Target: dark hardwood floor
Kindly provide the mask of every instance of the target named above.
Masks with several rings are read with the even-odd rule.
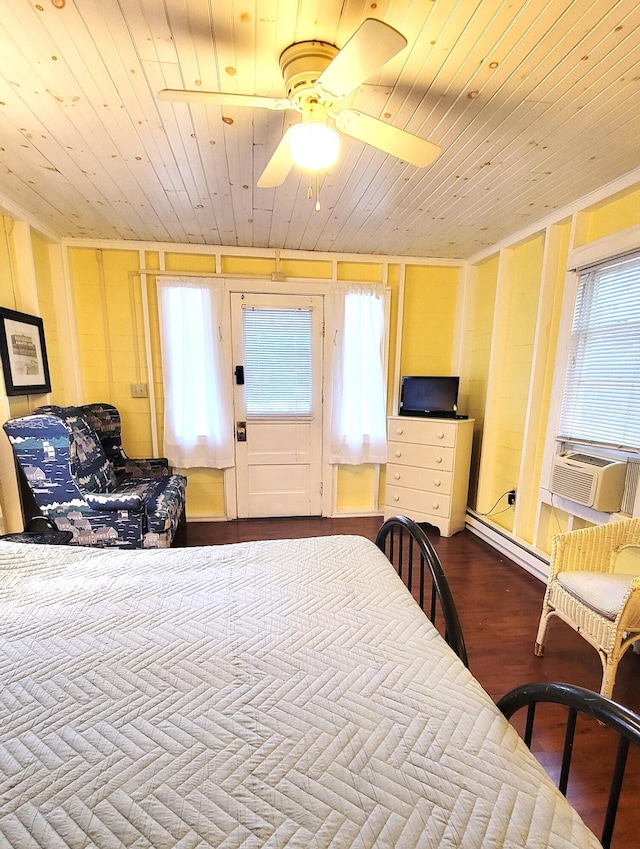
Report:
[[[563,681],[599,691],[601,677],[601,664],[596,651],[558,619],[551,622],[544,658],[535,658],[533,649],[545,585],[467,530],[448,538],[441,538],[437,531],[429,532],[447,575],[458,610],[466,641],[471,671],[494,701],[519,684],[535,681]],[[306,537],[334,534],[357,534],[374,540],[381,523],[379,516],[354,519],[274,519],[242,520],[220,523],[190,523],[180,543],[187,546],[231,543],[262,539]],[[609,731],[586,719],[578,725],[568,797],[590,827],[600,836],[615,743]],[[640,799],[640,752],[632,750],[612,844],[613,849],[638,849],[640,845],[640,815],[636,812]],[[563,742],[560,708],[539,709],[539,730],[531,748],[555,781]],[[640,713],[640,656],[629,651],[620,664],[614,694],[615,700]],[[521,730],[523,721],[518,717],[513,722]]]

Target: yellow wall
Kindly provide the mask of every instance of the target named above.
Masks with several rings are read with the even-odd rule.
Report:
[[[336,503],[338,512],[346,514],[378,510],[378,502],[376,468],[369,464],[359,466],[340,466],[337,481]]]
[[[592,207],[581,212],[578,217],[577,235],[573,245],[577,247],[617,233],[626,228],[640,224],[640,188],[634,188],[620,193]]]
[[[217,255],[205,247],[201,252],[134,250],[118,246],[111,248],[68,247],[70,289],[75,319],[79,382],[77,391],[67,387],[59,353],[60,337],[56,323],[55,286],[51,273],[47,243],[34,233],[31,246],[38,279],[39,298],[50,341],[53,385],[51,402],[65,404],[107,401],[116,404],[122,415],[124,448],[131,457],[153,456],[152,408],[149,398],[132,398],[131,384],[147,384],[153,391],[159,454],[162,450],[164,402],[155,274],[140,274],[141,267],[152,272],[161,268],[180,274],[221,272],[228,275],[270,277],[278,265],[273,257],[241,254]],[[279,270],[294,280],[331,280],[334,270],[338,280],[386,282],[390,290],[390,316],[388,410],[392,411],[399,354],[404,370],[426,373],[450,373],[458,286],[458,269],[411,265],[406,268],[405,309],[402,343],[398,342],[398,318],[403,273],[399,263],[340,258],[336,260],[289,257],[279,263]],[[337,467],[335,510],[340,514],[366,513],[379,510],[384,489],[384,472],[368,465],[361,467]],[[225,514],[224,472],[217,470],[181,470],[189,476],[187,511],[189,518],[222,518]],[[12,415],[29,412],[35,404],[23,397],[13,402]],[[149,352],[145,344],[143,292],[148,304]],[[8,292],[13,293],[13,281],[4,283]]]
[[[394,401],[400,391],[395,379],[405,374],[451,374],[456,311],[459,288],[459,268],[407,264],[402,275],[401,267],[395,263],[387,266],[387,285],[390,291],[390,303],[388,365],[388,390],[387,409],[390,414],[394,412]],[[353,513],[381,509],[384,500],[385,468],[381,469],[377,478],[375,468],[367,465],[362,467],[338,467],[337,506],[338,513]],[[374,263],[364,264],[351,261],[337,263],[339,279],[375,282],[382,280],[382,266]],[[401,291],[403,287],[402,327],[399,326]]]
[[[138,270],[140,263],[138,251],[73,248],[68,252],[77,327],[80,366],[84,391],[82,398],[68,399],[68,403],[111,402],[119,409],[123,424],[123,444],[130,457],[152,457],[152,442],[149,398],[132,398],[131,384],[138,383],[148,384],[150,378],[146,368],[145,343],[142,302]]]
[[[12,260],[10,247],[9,236],[13,222],[9,216],[3,216],[0,220],[0,305],[6,308],[13,309],[17,309],[15,293],[15,286],[12,271]]]
[[[573,223],[567,219],[526,240],[503,249],[472,267],[465,296],[463,372],[468,390],[468,412],[476,421],[469,504],[490,524],[508,532],[518,541],[549,553],[553,534],[589,523],[540,501],[540,488],[547,437],[568,254],[571,247],[579,247],[640,224],[640,189],[635,186],[600,203],[576,212]],[[517,493],[517,508],[507,508],[506,492],[514,488]]]
[[[301,259],[296,259],[292,260],[281,260],[279,272],[287,277],[299,277],[309,279],[323,279],[328,280],[332,278],[332,263],[328,261]]]
[[[367,282],[382,282],[382,278],[383,268],[381,263],[372,263],[349,261],[339,261],[337,264],[337,279],[343,281],[358,282],[362,281]]]
[[[16,271],[17,261],[15,248],[12,242],[12,233],[15,223],[6,215],[3,219],[3,232],[0,236],[0,290],[2,298],[0,305],[9,309],[27,313],[39,315],[39,310],[34,310],[29,304],[29,292],[23,293]],[[46,401],[46,396],[31,396],[20,395],[6,397],[5,402],[7,413],[6,418],[19,416],[27,414],[33,406]]]
[[[62,375],[60,366],[58,326],[55,317],[54,297],[47,245],[22,222],[18,222],[6,215],[1,219],[0,234],[0,307],[42,317],[45,335],[45,344],[53,388],[62,386]],[[4,532],[15,532],[24,529],[12,450],[5,436],[0,434],[0,529]],[[54,395],[24,395],[6,396],[2,380],[0,395],[0,423],[15,417],[28,414],[35,407],[48,402]],[[26,249],[30,256],[20,254]]]
[[[398,336],[400,332],[398,325],[401,269],[396,265],[390,265],[388,269],[387,286],[390,292],[389,313],[388,365],[387,408],[389,415],[394,411],[393,407],[395,394],[395,377],[398,353]]]
[[[495,306],[491,334],[487,381],[486,406],[482,418],[482,446],[475,484],[477,511],[483,514],[488,514],[496,524],[509,530],[513,528],[514,510],[509,510],[504,493],[518,488],[529,396],[544,247],[544,237],[538,236],[505,252],[499,264]],[[478,308],[479,315],[488,315],[493,290],[490,284],[486,289],[488,297],[485,309]],[[483,268],[485,277],[493,270],[492,266]]]
[[[151,456],[151,413],[148,399],[131,399],[131,383],[152,383],[155,396],[156,424],[160,453],[162,446],[164,405],[156,278],[155,274],[139,275],[141,259],[137,251],[116,248],[109,250],[71,247],[69,251],[85,401],[111,400],[122,412],[124,448],[130,456]],[[215,273],[218,266],[224,274],[250,278],[256,275],[269,278],[276,269],[275,258],[261,256],[221,255],[217,264],[216,256],[204,249],[202,253],[173,251],[164,253],[162,260],[158,252],[146,251],[142,259],[151,272],[162,267],[177,274]],[[377,473],[371,466],[359,468],[339,467],[337,471],[336,509],[340,514],[377,511],[380,499]],[[225,517],[224,472],[210,469],[181,470],[188,477],[187,514],[190,519]],[[344,260],[335,263],[338,280],[382,281],[386,277],[392,293],[391,308],[396,316],[399,286],[399,267],[383,262]],[[280,270],[294,280],[331,280],[332,261],[289,258],[280,262]],[[151,368],[147,374],[141,294],[143,279],[148,303]],[[391,370],[394,366],[396,332],[394,327],[389,352]],[[394,391],[390,380],[390,400]]]
[[[518,484],[518,535],[530,544],[536,540],[539,505],[538,491],[542,481],[542,472],[548,427],[559,334],[568,253],[571,234],[571,222],[567,221],[550,228],[547,246],[549,253],[548,292],[539,308],[538,316],[539,320],[537,351],[532,351],[532,370],[535,370],[529,400],[530,408],[527,421],[529,432],[528,441],[524,449],[527,453],[524,459]],[[523,479],[528,482],[529,486],[522,486]],[[546,543],[543,550],[550,551]]]
[[[483,511],[488,510],[502,493],[518,486],[531,376],[533,346],[535,333],[544,244],[544,238],[540,236],[513,248],[505,269],[504,279],[499,281],[497,314],[498,318],[494,330],[489,396],[491,408],[487,413],[483,438],[483,460],[478,486],[478,499]],[[495,516],[496,524],[512,530],[514,511],[499,512],[508,505],[502,501]],[[484,463],[485,452],[490,452],[491,462]]]
[[[406,269],[404,300],[404,315],[402,329],[401,375],[447,375],[452,373],[452,361],[459,279],[459,268],[408,265]]]
[[[61,345],[65,342],[60,337],[55,305],[56,295],[55,287],[51,272],[49,249],[49,243],[37,234],[32,232],[31,237],[40,311],[44,326],[45,340],[52,389],[50,397],[51,403],[62,405],[66,404],[65,393],[66,382],[61,357]]]
[[[165,252],[164,257],[166,271],[185,272],[216,273],[216,257],[208,254]],[[274,265],[261,259],[246,258],[246,267],[243,273],[270,273]],[[229,267],[237,258],[223,258],[222,266],[225,273],[232,273],[233,268]],[[260,272],[260,268],[265,269]]]
[[[474,442],[472,454],[469,495],[469,505],[476,507],[478,476],[482,443],[482,438],[489,374],[499,259],[496,255],[478,264],[473,272],[468,290],[467,303],[465,313],[465,351],[464,384],[467,389],[466,407],[467,413],[474,421]]]
[[[160,251],[116,245],[112,248],[68,248],[72,304],[76,325],[78,379],[73,383],[64,364],[69,348],[60,318],[60,269],[52,267],[51,245],[32,232],[30,246],[34,280],[30,280],[29,262],[23,262],[25,224],[3,215],[0,230],[0,305],[44,316],[52,383],[51,397],[0,397],[1,416],[19,415],[44,402],[71,403],[112,400],[123,414],[125,448],[132,456],[150,456],[153,448],[150,399],[131,398],[131,383],[146,383],[155,389],[157,426],[161,449],[163,404],[155,276],[140,276],[140,267],[173,271],[270,277],[278,269],[293,280],[351,280],[386,281],[391,290],[389,364],[389,412],[397,389],[396,378],[404,373],[443,374],[460,371],[466,410],[476,421],[470,505],[484,513],[506,489],[517,489],[519,512],[512,510],[485,520],[513,534],[515,539],[547,550],[553,533],[580,521],[539,503],[538,488],[546,437],[567,254],[570,249],[640,224],[640,187],[633,186],[601,203],[576,211],[574,218],[498,251],[471,267],[465,287],[462,333],[456,325],[462,287],[459,268],[363,258],[290,256],[278,263],[274,255],[213,249]],[[337,513],[370,512],[378,507],[385,469],[339,467],[335,492]],[[188,511],[190,518],[224,517],[224,479],[221,471],[189,470]],[[142,283],[149,304],[151,369],[147,372]],[[2,482],[4,518],[15,512],[9,483]],[[11,475],[6,450],[0,450],[0,463],[5,479]],[[459,334],[464,348],[460,366],[455,359],[454,346]],[[399,306],[403,294],[404,308],[401,323]]]

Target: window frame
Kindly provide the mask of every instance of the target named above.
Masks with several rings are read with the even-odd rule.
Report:
[[[579,281],[579,272],[586,268],[640,250],[640,225],[635,225],[625,230],[570,249],[568,255],[562,297],[561,317],[557,335],[556,352],[542,471],[540,499],[542,503],[557,506],[569,514],[593,522],[601,522],[603,514],[551,494],[551,478],[555,456],[564,451],[587,449],[587,453],[591,453],[610,459],[640,463],[640,458],[637,453],[608,449],[603,446],[591,446],[584,443],[572,443],[558,438],[560,414],[570,347],[570,339]],[[632,516],[640,516],[640,486],[637,486]]]
[[[597,365],[589,367],[589,359],[593,360],[603,336],[603,326],[601,322],[603,297],[598,287],[609,271],[613,273],[616,266],[627,265],[632,262],[634,266],[634,276],[640,277],[640,251],[631,251],[620,255],[608,257],[604,260],[576,270],[569,327],[567,333],[561,394],[556,427],[556,438],[558,442],[594,447],[596,451],[621,452],[625,456],[640,456],[640,426],[635,428],[635,433],[626,432],[622,425],[610,440],[603,438],[606,430],[603,426],[602,416],[594,416],[590,419],[579,412],[572,414],[566,412],[567,395],[582,402],[582,407],[588,407],[589,398],[597,397],[605,408],[610,409],[606,391],[602,388],[602,375],[598,374]],[[620,308],[623,297],[621,281],[612,281],[618,290],[620,300],[615,304],[617,315],[612,311],[613,342],[605,347],[605,357],[610,351],[614,361],[630,324],[623,319]],[[640,297],[636,297],[633,327],[640,325]],[[611,397],[621,399],[620,408],[622,412],[628,394],[622,397],[622,391],[612,393]],[[589,380],[586,386],[600,385],[595,392],[580,388],[581,381]],[[640,380],[632,374],[633,362],[630,369],[626,370],[627,379],[633,381]],[[575,325],[580,317],[589,319],[580,328]],[[577,359],[584,364],[587,356],[586,365],[581,365],[574,369],[573,360]],[[573,383],[568,388],[567,383],[571,378]],[[617,356],[618,363],[623,358]],[[634,340],[638,334],[632,334]]]

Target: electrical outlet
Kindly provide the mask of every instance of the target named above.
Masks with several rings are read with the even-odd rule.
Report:
[[[148,387],[146,383],[133,383],[130,385],[131,393],[132,398],[144,398],[148,397]]]
[[[517,490],[513,489],[508,492],[508,504],[510,505],[514,505],[516,501],[516,491]]]

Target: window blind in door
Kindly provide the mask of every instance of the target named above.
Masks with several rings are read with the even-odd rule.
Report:
[[[295,308],[287,309],[245,307],[243,311],[246,416],[310,416],[312,412],[312,309]]]

